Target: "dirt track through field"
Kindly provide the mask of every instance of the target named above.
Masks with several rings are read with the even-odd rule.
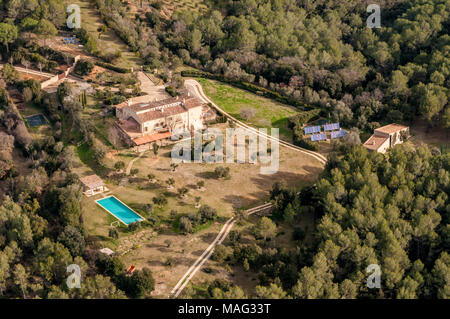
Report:
[[[209,259],[214,251],[215,247],[223,242],[228,235],[237,219],[236,217],[232,217],[226,222],[214,240],[188,270],[172,290],[168,297],[177,298],[181,293],[190,281],[201,268],[205,262]],[[270,209],[274,205],[271,203],[267,203],[248,210],[245,212],[249,215]]]
[[[260,132],[260,131],[250,126],[235,118],[221,108],[217,105],[210,99],[206,96],[200,83],[193,79],[189,79],[185,81],[185,85],[187,89],[205,103],[210,103],[214,108],[241,127],[248,130],[253,133],[260,137],[264,137],[271,141],[277,142],[281,145],[290,149],[301,152],[310,156],[314,158],[324,165],[325,165],[327,161],[326,157],[319,153],[308,150],[302,148],[282,140]]]

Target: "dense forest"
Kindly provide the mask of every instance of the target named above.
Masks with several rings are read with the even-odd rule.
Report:
[[[258,275],[259,284],[253,294],[260,298],[374,298],[425,299],[450,297],[450,283],[448,273],[450,265],[449,245],[450,241],[450,201],[448,196],[450,189],[450,155],[441,155],[424,146],[415,150],[402,145],[395,147],[388,156],[377,153],[370,153],[360,146],[353,146],[342,155],[335,153],[327,165],[322,177],[315,186],[305,189],[299,194],[279,183],[275,184],[271,194],[275,207],[272,218],[278,224],[297,224],[308,214],[313,213],[316,223],[312,244],[307,242],[304,228],[298,227],[293,231],[293,239],[297,244],[295,250],[272,246],[269,241],[277,236],[276,226],[269,218],[262,218],[254,228],[256,243],[243,243],[240,239],[241,234],[232,231],[224,246],[218,247],[213,256],[215,260],[230,265],[238,265]],[[241,298],[245,295],[240,287],[218,280],[209,285],[206,296],[212,298]],[[366,267],[371,264],[379,265],[381,272],[381,288],[368,289]]]
[[[149,1],[152,9],[131,19],[127,5],[118,0],[94,0],[102,18],[144,61],[147,68],[176,68],[184,63],[201,70],[210,72],[230,81],[250,82],[272,90],[306,105],[321,108],[324,114],[342,122],[346,126],[369,131],[383,122],[413,121],[416,116],[422,116],[433,126],[450,127],[449,89],[450,77],[450,36],[448,36],[450,5],[446,0],[385,1],[381,3],[381,28],[366,27],[368,1],[322,1],[292,0],[210,1],[210,11],[202,14],[194,11],[175,12],[170,19],[160,14],[160,1]],[[43,38],[55,35],[58,29],[65,29],[66,14],[62,0],[25,1],[21,0],[5,0],[0,2],[0,42],[4,45],[3,60],[8,60],[10,46],[27,33],[33,33]],[[108,61],[112,59],[99,51],[94,38],[82,30],[77,32],[88,51]]]
[[[114,29],[151,67],[178,66],[180,61],[199,69],[205,70],[229,80],[251,82],[307,104],[323,108],[324,114],[329,115],[347,125],[369,130],[386,121],[411,121],[418,115],[422,116],[433,126],[450,127],[450,110],[448,106],[450,81],[449,24],[450,3],[444,0],[386,1],[381,2],[381,28],[370,29],[366,25],[368,1],[317,1],[293,0],[211,1],[211,11],[204,14],[188,11],[176,12],[169,21],[155,9],[133,19],[128,18],[122,2],[117,0],[96,0],[99,9],[108,25]],[[156,9],[158,1],[154,1],[153,5]]]
[[[6,182],[0,208],[0,297],[43,298],[110,298],[143,297],[153,290],[154,282],[151,272],[146,268],[137,271],[131,276],[126,276],[123,270],[126,266],[116,257],[110,257],[98,252],[98,247],[90,241],[83,225],[81,198],[82,188],[77,176],[71,170],[77,162],[75,152],[72,146],[66,145],[61,141],[61,135],[55,131],[54,137],[48,137],[40,141],[31,139],[26,129],[21,119],[9,98],[6,90],[0,88],[0,146],[0,163],[6,163],[6,166],[0,166],[0,179]],[[73,263],[80,267],[83,284],[80,289],[68,289],[66,282],[69,275],[66,267]],[[28,171],[19,171],[14,162],[24,159],[12,158],[15,142],[20,154],[27,159]]]

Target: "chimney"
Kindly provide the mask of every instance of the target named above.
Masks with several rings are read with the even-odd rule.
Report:
[[[188,94],[188,98],[190,96],[190,92],[188,90],[187,96]]]
[[[132,99],[129,99],[127,103],[129,107],[130,105],[131,107],[132,102]]]

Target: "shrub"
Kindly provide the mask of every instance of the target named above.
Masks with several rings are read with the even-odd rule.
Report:
[[[309,141],[302,138],[293,143],[296,145],[309,150],[316,151],[318,150],[318,146],[312,142]]]
[[[153,1],[150,5],[154,8],[158,10],[161,10],[162,6],[162,2],[157,0],[155,1]]]
[[[214,261],[216,261],[220,263],[222,263],[230,256],[230,252],[228,248],[225,246],[221,244],[217,245],[211,257]]]
[[[144,211],[149,214],[152,213],[153,209],[153,205],[150,203],[146,203],[148,204],[144,204],[143,207]]]
[[[164,263],[165,266],[169,267],[173,267],[177,265],[177,262],[175,258],[171,257],[167,257],[166,261]]]
[[[109,230],[109,234],[108,232],[109,237],[116,239],[119,238],[119,232],[116,230],[118,229],[112,228],[110,229]]]
[[[180,218],[179,223],[179,227],[180,231],[184,232],[185,234],[187,233],[191,233],[193,232],[193,228],[191,220],[188,217],[184,216]]]
[[[199,209],[199,213],[201,217],[203,223],[211,220],[215,220],[215,219],[217,216],[217,211],[208,205],[204,205]]]
[[[102,253],[99,253],[97,258],[95,262],[98,269],[101,273],[111,277],[116,278],[124,272],[125,268],[125,267],[122,261],[117,257],[113,257],[106,255]]]
[[[205,186],[205,182],[202,180],[197,182],[197,187],[199,188],[203,188]]]
[[[295,115],[290,117],[288,120],[288,127],[292,129],[293,129],[297,126],[300,128],[305,124],[318,118],[321,111],[320,109],[312,109],[314,110],[304,111],[299,113]]]
[[[163,242],[167,245],[167,248],[171,248],[170,247],[172,243],[173,242],[169,239],[167,239]]]
[[[162,206],[166,205],[167,203],[168,202],[166,197],[161,194],[161,195],[156,196],[158,197],[153,197],[152,200],[155,205]]]
[[[217,178],[225,178],[230,176],[229,174],[230,168],[228,167],[224,167],[220,166],[215,168],[214,173]]]
[[[118,288],[124,291],[133,298],[141,298],[153,291],[155,283],[152,273],[148,268],[145,267],[141,270],[136,270],[132,276],[128,276],[122,275],[118,281]]]
[[[176,88],[172,86],[167,86],[165,89],[168,94],[173,97],[176,97],[174,96],[178,95]]]
[[[83,59],[80,59],[75,66],[74,71],[77,74],[81,76],[87,75],[91,73],[93,69],[94,65],[91,61]]]
[[[128,224],[128,228],[130,231],[134,231],[140,229],[141,225],[140,226],[140,222],[136,222]]]
[[[188,188],[184,187],[180,187],[182,188],[178,188],[178,194],[180,198],[183,198],[188,192],[189,191]]]
[[[125,163],[123,161],[119,161],[114,164],[114,168],[118,171],[119,171],[125,168]]]

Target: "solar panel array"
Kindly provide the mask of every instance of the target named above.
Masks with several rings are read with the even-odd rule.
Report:
[[[306,127],[304,128],[305,134],[310,134],[319,133],[321,130],[321,126],[319,125],[320,126],[316,126]]]
[[[28,124],[32,127],[43,125],[48,123],[47,122],[45,118],[42,114],[36,114],[38,115],[34,115],[26,117]]]
[[[66,38],[63,38],[63,42],[67,44],[72,43],[78,43],[78,41],[76,37],[70,37]]]
[[[317,134],[311,135],[311,141],[319,141],[326,140],[327,138],[326,133],[319,133],[321,134]]]
[[[333,123],[331,124],[325,124],[324,127],[324,131],[330,131],[339,130],[340,128],[340,127],[339,123]]]
[[[338,138],[340,138],[346,135],[346,130],[342,130],[338,131],[335,131],[331,132],[331,139]]]

